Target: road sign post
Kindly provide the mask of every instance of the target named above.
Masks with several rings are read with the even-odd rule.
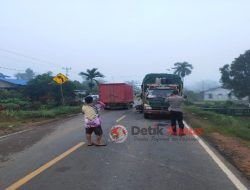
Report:
[[[61,95],[62,101],[62,105],[64,105],[64,98],[62,85],[64,84],[61,84],[60,87]]]
[[[64,101],[63,88],[62,86],[64,82],[65,83],[67,80],[68,82],[68,78],[64,75],[60,73],[58,74],[54,77],[53,78],[54,81],[59,85],[60,85],[60,90],[62,101],[62,105],[64,105]]]

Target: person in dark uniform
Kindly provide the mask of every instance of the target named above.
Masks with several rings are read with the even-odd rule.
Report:
[[[173,130],[173,135],[184,135],[183,132],[184,127],[183,120],[183,119],[182,104],[184,101],[185,100],[184,97],[177,95],[179,94],[178,90],[174,90],[172,94],[171,95],[167,97],[165,101],[166,101],[170,104],[169,109],[171,117],[171,126]],[[179,126],[179,130],[177,133],[176,125],[176,121],[178,121]]]

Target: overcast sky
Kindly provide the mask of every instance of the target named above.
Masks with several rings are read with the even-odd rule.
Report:
[[[106,77],[107,81],[120,82],[127,80],[141,80],[146,73],[155,72],[166,72],[166,69],[172,68],[175,62],[186,61],[194,65],[193,73],[184,80],[188,84],[207,79],[218,81],[220,77],[219,68],[226,64],[231,63],[233,59],[250,48],[250,0],[244,0],[140,0],[87,0],[64,0],[2,0],[0,4],[0,67],[6,67],[14,69],[23,70],[30,66],[36,73],[51,71],[55,73],[62,72],[62,67],[71,67],[70,78],[80,80],[78,73],[89,68],[97,67]],[[33,57],[46,61],[42,62],[2,51],[3,50],[13,51],[24,55]],[[17,71],[7,70],[0,68],[0,72],[12,75]]]

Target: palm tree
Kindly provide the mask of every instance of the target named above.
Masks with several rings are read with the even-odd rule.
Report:
[[[190,74],[191,74],[193,67],[192,65],[187,62],[178,62],[173,65],[175,66],[174,69],[175,69],[174,74],[176,74],[180,76],[182,79],[184,83],[184,77]]]
[[[89,84],[89,86],[92,93],[92,90],[95,85],[96,82],[98,85],[98,81],[95,78],[101,77],[102,79],[104,76],[104,75],[98,71],[97,71],[98,69],[96,68],[92,68],[94,69],[87,69],[86,72],[80,72],[79,75],[83,77],[86,77],[86,80],[90,81]]]

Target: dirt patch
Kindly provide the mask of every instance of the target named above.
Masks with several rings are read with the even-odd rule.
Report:
[[[202,128],[204,133],[203,132],[202,138],[208,142],[209,142],[209,144],[215,148],[231,163],[240,171],[250,180],[250,147],[249,147],[241,142],[241,140],[236,138],[236,137],[229,136],[225,134],[219,133],[213,125],[211,125],[207,119],[208,118],[203,118],[195,114],[189,113],[185,113],[185,119],[188,124],[194,128]]]
[[[250,179],[250,148],[240,143],[239,140],[232,137],[226,136],[221,134],[217,132],[213,132],[215,133],[211,133],[210,136],[216,143],[218,149],[222,152],[229,158],[231,162],[233,162],[236,167],[247,176],[248,179]]]

